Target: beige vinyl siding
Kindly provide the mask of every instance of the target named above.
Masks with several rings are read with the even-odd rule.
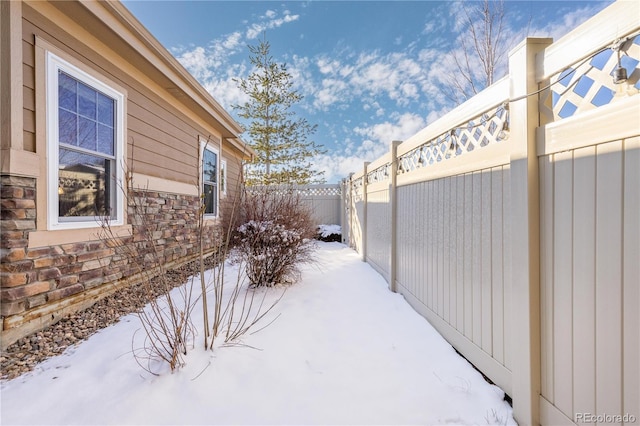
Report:
[[[23,41],[22,45],[23,71],[23,150],[31,152],[36,152],[35,124],[35,56],[34,37],[27,29],[23,19]]]
[[[227,172],[227,176],[226,189],[227,197],[231,196],[239,190],[241,184],[242,168],[242,160],[232,153],[234,152],[225,146],[222,152],[222,157],[226,162]]]

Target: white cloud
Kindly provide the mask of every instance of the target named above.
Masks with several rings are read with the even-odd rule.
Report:
[[[398,106],[405,107],[425,94],[424,87],[428,87],[427,80],[429,73],[430,61],[434,59],[436,55],[411,55],[406,52],[396,52],[383,55],[375,51],[355,55],[345,52],[341,58],[336,58],[325,56],[318,57],[315,61],[316,70],[323,76],[320,87],[307,93],[313,97],[313,106],[319,110],[325,111],[341,103],[349,103],[358,99],[384,97],[392,101]]]
[[[342,97],[341,94],[345,92],[348,88],[346,83],[342,80],[334,79],[326,79],[322,81],[322,88],[315,93],[314,106],[330,105],[340,101]]]
[[[237,84],[230,77],[225,79],[212,80],[204,84],[205,89],[228,111],[231,111],[233,105],[241,105],[250,100],[249,97],[237,87]]]
[[[230,61],[230,56],[243,52],[248,39],[257,37],[263,30],[276,28],[299,19],[299,15],[292,15],[290,11],[284,10],[279,18],[278,11],[268,10],[255,23],[243,22],[249,28],[244,31],[237,31],[223,35],[213,40],[205,46],[176,47],[170,50],[178,60],[207,90],[225,109],[230,110],[232,105],[242,104],[248,100],[248,96],[238,88],[234,78],[241,78],[246,75],[248,71],[245,65],[235,64]],[[306,77],[300,81],[313,81],[307,73],[299,72],[296,77]],[[302,59],[296,57],[296,63],[300,66],[306,62]]]
[[[341,65],[339,61],[335,60],[330,60],[326,57],[322,57],[317,60],[316,64],[321,74],[333,74],[337,72],[337,71],[341,69]]]
[[[202,47],[197,47],[191,50],[186,51],[178,55],[177,58],[186,69],[197,79],[201,81],[205,80],[211,77],[212,73],[211,69],[216,67],[218,60],[215,55],[211,55]]]
[[[336,182],[352,173],[362,169],[364,161],[373,161],[389,151],[391,142],[395,140],[404,140],[413,135],[425,127],[426,121],[418,115],[413,113],[405,113],[403,114],[395,114],[391,117],[392,121],[386,121],[368,126],[357,126],[350,131],[363,139],[360,143],[355,143],[350,139],[346,141],[344,149],[338,152],[322,155],[315,158],[313,163],[316,170],[323,171],[328,182]]]
[[[294,89],[297,90],[302,94],[311,98],[310,94],[312,94],[319,90],[317,81],[311,70],[311,59],[307,57],[302,57],[295,55],[292,58],[292,63],[287,64],[287,70],[291,76],[291,80],[294,85]],[[305,103],[304,108],[312,108]]]
[[[299,15],[291,15],[288,10],[284,12],[284,16],[280,18],[276,18],[277,14],[275,11],[269,10],[265,14],[266,20],[261,22],[251,24],[249,28],[246,31],[246,39],[251,40],[257,38],[260,34],[268,29],[278,28],[279,27],[286,23],[290,23],[299,19]]]
[[[466,24],[466,14],[464,10],[465,6],[464,2],[460,1],[457,1],[450,4],[448,24],[452,26],[452,30],[458,34],[463,29]]]
[[[602,10],[602,4],[592,4],[576,9],[567,9],[561,22],[554,22],[538,27],[531,28],[530,32],[530,36],[535,37],[551,37],[557,40]]]
[[[242,34],[239,32],[235,32],[231,34],[230,33],[222,43],[223,47],[228,50],[232,50],[239,46],[241,43],[242,38]]]

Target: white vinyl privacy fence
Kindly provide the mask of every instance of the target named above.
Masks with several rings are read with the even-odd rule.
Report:
[[[303,203],[307,204],[311,210],[315,221],[318,226],[324,224],[331,225],[335,224],[340,226],[343,222],[343,204],[341,184],[313,184],[311,185],[287,185],[267,187],[271,191],[281,191],[298,195]],[[265,188],[265,187],[248,187],[248,190],[256,189]]]
[[[343,237],[380,273],[473,364],[513,398],[515,417],[520,424],[580,424],[588,418],[609,423],[640,424],[640,69],[640,2],[618,1],[556,43],[549,39],[527,38],[510,53],[508,76],[402,143],[392,142],[389,153],[365,166],[342,183],[345,195]],[[627,81],[614,83],[619,67],[626,68]]]
[[[315,185],[301,186],[297,187],[302,200],[308,203],[313,213],[318,225],[325,224],[330,225],[334,224],[341,225],[342,221],[342,209],[341,188],[339,184],[327,184],[323,185]]]

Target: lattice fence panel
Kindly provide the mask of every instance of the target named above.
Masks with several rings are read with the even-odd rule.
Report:
[[[463,125],[452,129],[434,139],[428,141],[403,155],[398,158],[398,174],[408,173],[422,167],[428,166],[482,148],[491,144],[498,143],[508,137],[508,110],[507,105],[503,104],[469,121]]]
[[[387,163],[373,170],[367,174],[367,183],[373,183],[380,182],[386,180],[390,178],[391,170],[391,164]]]
[[[640,92],[640,36],[638,36],[623,45],[620,50],[620,65],[626,70],[628,78],[626,82],[618,84],[614,83],[614,71],[618,66],[618,56],[617,52],[609,48],[557,74],[550,79],[551,87],[543,96],[543,100],[551,94],[551,101],[554,120],[564,119],[611,103],[620,98],[635,95]]]
[[[341,190],[340,186],[336,186],[326,187],[310,187],[302,189],[299,189],[301,195],[308,196],[341,196]]]

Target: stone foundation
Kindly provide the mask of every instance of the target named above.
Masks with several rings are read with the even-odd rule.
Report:
[[[72,304],[86,307],[87,303],[82,300],[84,294],[91,295],[90,305],[99,299],[98,295],[111,293],[105,287],[115,288],[128,283],[136,282],[136,276],[143,272],[160,271],[159,267],[177,266],[190,260],[199,253],[198,211],[200,204],[198,197],[194,196],[148,191],[135,191],[129,196],[128,221],[132,226],[132,236],[104,239],[28,249],[29,232],[36,230],[35,179],[4,175],[0,179],[1,186],[0,297],[0,313],[2,321],[2,348],[19,338],[59,319],[57,308]],[[203,238],[204,251],[208,252],[215,248],[216,231],[213,225],[204,227]],[[23,327],[28,321],[38,326]],[[23,333],[14,328],[24,329]]]

